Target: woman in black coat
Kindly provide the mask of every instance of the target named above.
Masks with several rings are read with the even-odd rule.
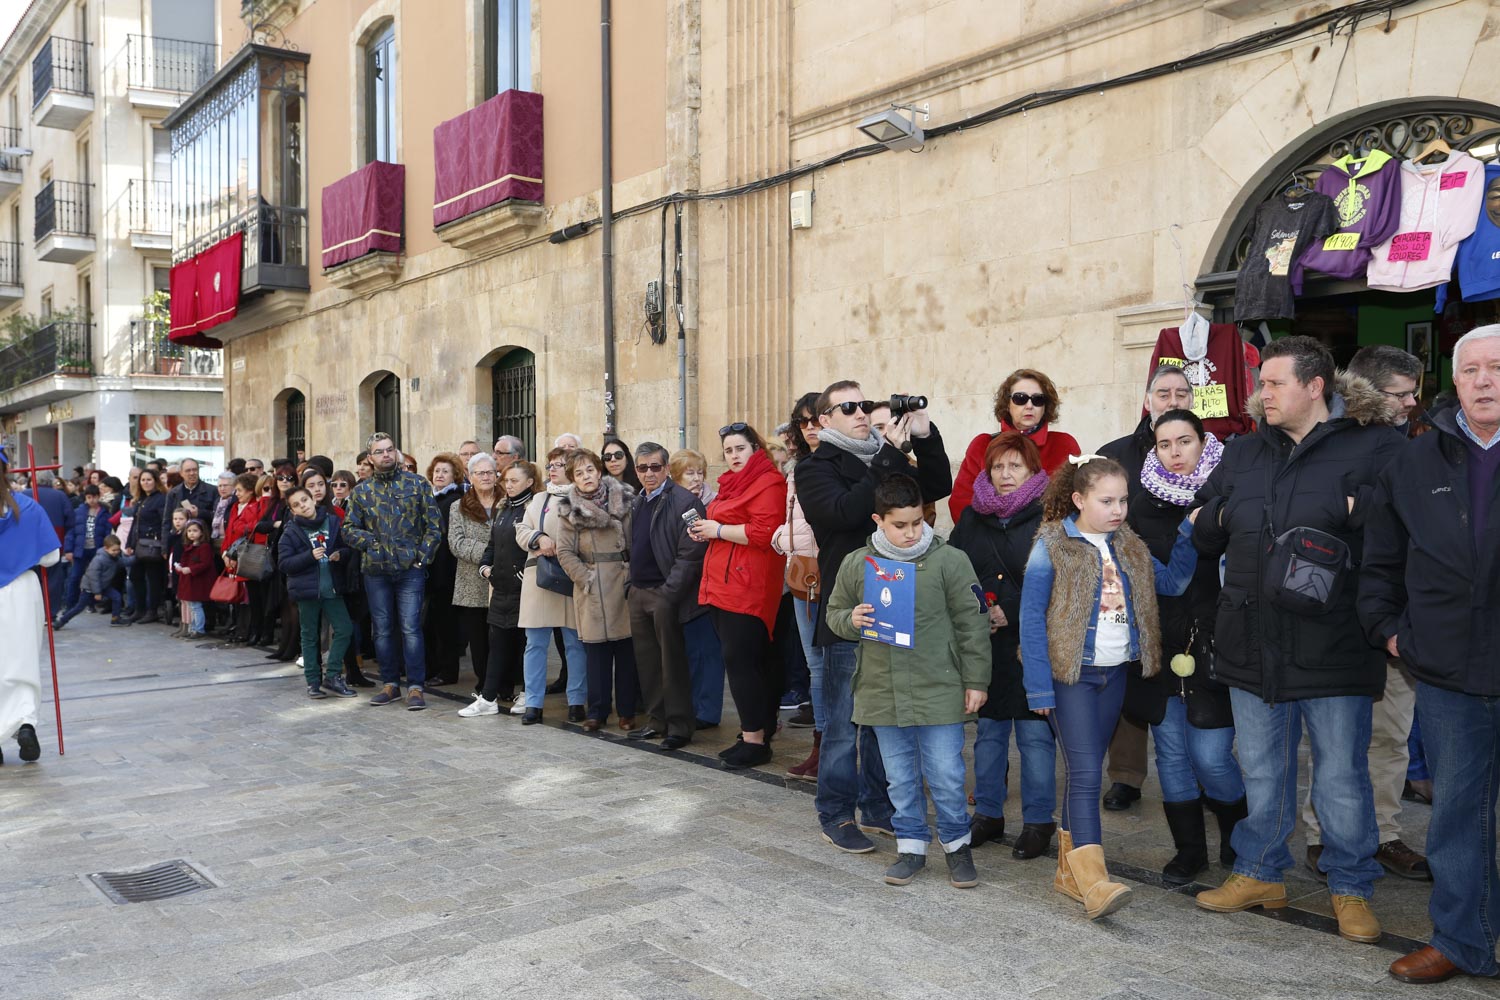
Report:
[[[1203,555],[1186,592],[1180,596],[1158,595],[1163,663],[1173,666],[1152,678],[1128,677],[1124,713],[1151,727],[1165,811],[1178,853],[1163,871],[1164,882],[1183,886],[1208,867],[1203,803],[1219,817],[1221,832],[1220,855],[1224,864],[1233,864],[1230,834],[1246,811],[1244,784],[1233,752],[1234,732],[1228,690],[1209,676],[1216,609],[1221,588],[1218,557]],[[1191,410],[1168,410],[1154,427],[1155,447],[1145,458],[1140,489],[1129,501],[1127,522],[1158,559],[1167,559],[1193,499],[1223,455],[1223,447]]]
[[[969,555],[990,608],[991,622],[992,677],[986,704],[981,709],[974,752],[976,810],[971,822],[972,845],[1000,840],[1004,829],[1003,806],[1006,798],[1010,739],[1013,728],[1020,753],[1023,826],[1012,853],[1015,858],[1030,859],[1045,853],[1056,830],[1055,742],[1047,721],[1028,710],[1019,656],[1020,600],[1025,569],[1042,515],[1042,495],[1048,482],[1036,445],[1025,435],[1010,430],[995,437],[986,450],[983,468],[975,480],[973,501],[964,510],[949,542]]]
[[[160,609],[166,590],[166,540],[162,535],[165,506],[165,491],[153,469],[142,470],[129,514],[133,519],[130,531],[123,544],[123,555],[134,558],[129,572],[137,623],[151,623],[161,620]]]
[[[423,622],[424,639],[427,658],[427,679],[430,686],[457,684],[461,670],[460,661],[465,643],[452,603],[457,566],[457,562],[447,543],[453,506],[463,496],[466,480],[462,458],[453,453],[439,453],[428,464],[427,477],[432,486],[435,504],[439,511],[442,540],[427,567],[426,595]]]
[[[482,695],[458,714],[465,718],[499,714],[498,700],[515,701],[515,688],[522,680],[526,630],[518,626],[523,575],[529,553],[518,544],[516,530],[532,497],[538,474],[536,467],[525,461],[517,461],[506,471],[501,485],[506,499],[492,523],[490,541],[481,559],[480,574],[491,583],[491,595],[487,618],[490,636],[488,661]],[[522,724],[533,724],[541,719],[540,709],[526,709]]]

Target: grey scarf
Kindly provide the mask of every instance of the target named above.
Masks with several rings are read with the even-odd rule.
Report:
[[[857,457],[864,464],[868,467],[884,445],[884,439],[880,434],[872,429],[869,437],[863,440],[853,439],[831,428],[822,428],[819,432],[819,444],[830,444]]]
[[[871,535],[871,545],[881,557],[906,562],[913,562],[925,556],[935,537],[933,527],[924,522],[921,539],[908,548],[898,548],[889,541],[882,530],[878,528]]]

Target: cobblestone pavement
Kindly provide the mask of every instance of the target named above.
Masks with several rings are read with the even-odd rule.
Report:
[[[1324,998],[1411,994],[1384,973],[1403,941],[1389,935],[1385,948],[1342,942],[1310,915],[1298,921],[1198,912],[1188,896],[1137,883],[1131,907],[1095,925],[1050,888],[1051,861],[1015,862],[1003,847],[976,850],[982,884],[965,892],[948,887],[940,858],[909,888],[885,887],[879,876],[894,856],[888,839],[875,855],[844,856],[819,841],[810,797],[763,774],[760,781],[702,766],[734,730],[727,725],[699,756],[644,751],[557,725],[523,728],[514,717],[459,720],[455,701],[434,698],[424,714],[339,700],[308,702],[297,670],[252,650],[199,651],[154,626],[112,630],[86,615],[60,634],[67,754],[59,759],[50,717],[42,725],[42,762],[20,767],[11,743],[0,771],[0,998],[198,1000],[203,998],[758,997]],[[82,876],[179,858],[200,866],[220,887],[160,902],[114,905]],[[1142,868],[1161,865],[1163,835],[1154,805],[1108,819],[1107,839]],[[1377,889],[1377,911],[1426,896],[1423,888],[1388,878]],[[1493,984],[1464,980],[1418,991],[1425,997],[1500,996]],[[1408,914],[1401,933],[1426,933]]]

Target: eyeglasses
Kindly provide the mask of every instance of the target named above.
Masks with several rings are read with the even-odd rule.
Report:
[[[605,461],[624,461],[628,456],[623,452],[609,452],[603,454],[602,457]]]
[[[566,468],[566,462],[557,461],[546,464],[546,470],[561,470]]]
[[[1399,393],[1382,390],[1378,390],[1384,395],[1403,402],[1409,398],[1414,401],[1418,398],[1416,390],[1407,390]]]
[[[506,457],[513,455],[514,453],[510,451],[504,451],[497,449],[492,453],[497,457],[507,456]]]
[[[1010,400],[1014,405],[1023,406],[1029,402],[1032,406],[1039,407],[1045,407],[1049,402],[1049,397],[1045,394],[1029,394],[1021,392],[1015,392],[1010,395]]]
[[[730,424],[722,426],[719,430],[719,435],[721,439],[732,434],[743,434],[750,426],[744,422],[735,422]]]
[[[335,481],[332,485],[335,490],[345,490],[351,488],[350,484],[340,481]]]
[[[862,400],[860,401],[848,401],[831,406],[824,410],[824,414],[832,414],[836,409],[845,416],[851,416],[857,411],[869,414],[873,412],[877,405],[873,400]]]
[[[487,470],[481,469],[470,473],[471,478],[484,476],[487,477],[491,477],[496,475],[496,471],[492,469]]]
[[[665,467],[664,463],[657,462],[652,463],[637,463],[635,467],[638,472],[655,473],[662,471]]]

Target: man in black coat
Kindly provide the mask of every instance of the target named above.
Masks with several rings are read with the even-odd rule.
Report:
[[[705,546],[689,537],[683,515],[692,512],[701,517],[705,510],[696,496],[673,481],[669,473],[669,451],[657,442],[644,442],[636,448],[635,468],[643,488],[636,494],[629,562],[630,587],[628,597],[631,628],[647,723],[627,735],[634,739],[662,739],[664,749],[678,749],[690,743],[696,727],[684,625],[708,610],[697,603]]]
[[[1192,409],[1194,396],[1192,386],[1181,367],[1163,362],[1157,366],[1148,380],[1144,404],[1147,411],[1134,431],[1101,447],[1098,453],[1119,463],[1126,469],[1128,498],[1133,501],[1142,490],[1141,474],[1147,456],[1155,447],[1154,426],[1160,415],[1172,409]],[[1103,798],[1104,807],[1112,811],[1123,811],[1140,798],[1147,771],[1147,727],[1122,714],[1108,749],[1108,777],[1111,783]]]
[[[184,458],[178,467],[183,481],[167,492],[162,529],[163,539],[171,532],[171,514],[178,509],[183,509],[190,520],[196,520],[206,528],[210,528],[215,507],[219,499],[217,488],[200,479],[199,464],[194,458]]]
[[[1472,330],[1455,344],[1452,369],[1460,406],[1432,414],[1433,430],[1416,438],[1381,475],[1365,529],[1364,561],[1357,610],[1370,639],[1403,662],[1417,681],[1416,706],[1435,789],[1427,846],[1434,882],[1428,907],[1434,930],[1429,945],[1391,964],[1391,975],[1408,983],[1433,983],[1460,975],[1500,976],[1495,956],[1500,920],[1500,870],[1496,862],[1495,787],[1500,778],[1500,324]]]
[[[863,546],[873,531],[874,491],[879,482],[894,472],[912,476],[919,485],[924,503],[940,500],[952,491],[952,470],[939,433],[924,410],[912,412],[888,424],[885,437],[871,431],[869,414],[875,407],[857,382],[844,380],[829,385],[815,405],[821,429],[818,448],[795,468],[795,488],[805,517],[817,541],[820,580],[830,586],[846,556]],[[874,732],[867,728],[858,734],[852,720],[856,644],[840,639],[826,624],[825,602],[819,602],[815,644],[826,649],[822,701],[826,721],[821,745],[816,805],[824,839],[840,850],[858,854],[875,850],[863,831],[878,831],[894,837],[891,819],[894,811],[887,794],[884,770]],[[902,448],[909,444],[917,463],[913,467]],[[864,822],[856,825],[856,805]]]
[[[1297,749],[1305,721],[1317,767],[1312,779],[1312,799],[1324,828],[1320,870],[1326,873],[1341,936],[1363,943],[1379,940],[1380,926],[1368,903],[1381,869],[1374,859],[1378,843],[1367,761],[1373,699],[1384,691],[1385,655],[1369,644],[1359,624],[1352,581],[1330,595],[1321,614],[1299,614],[1271,602],[1269,543],[1295,528],[1318,529],[1347,546],[1354,567],[1361,559],[1363,520],[1372,503],[1376,477],[1403,445],[1380,394],[1362,378],[1336,374],[1329,350],[1311,337],[1295,336],[1273,342],[1262,354],[1261,389],[1249,407],[1261,425],[1256,433],[1233,440],[1196,499],[1194,542],[1208,556],[1226,555],[1225,579],[1216,618],[1214,678],[1229,686],[1250,813],[1233,831],[1234,872],[1221,888],[1198,894],[1198,906],[1221,913],[1285,905],[1284,871],[1295,864],[1286,844],[1296,819]]]

